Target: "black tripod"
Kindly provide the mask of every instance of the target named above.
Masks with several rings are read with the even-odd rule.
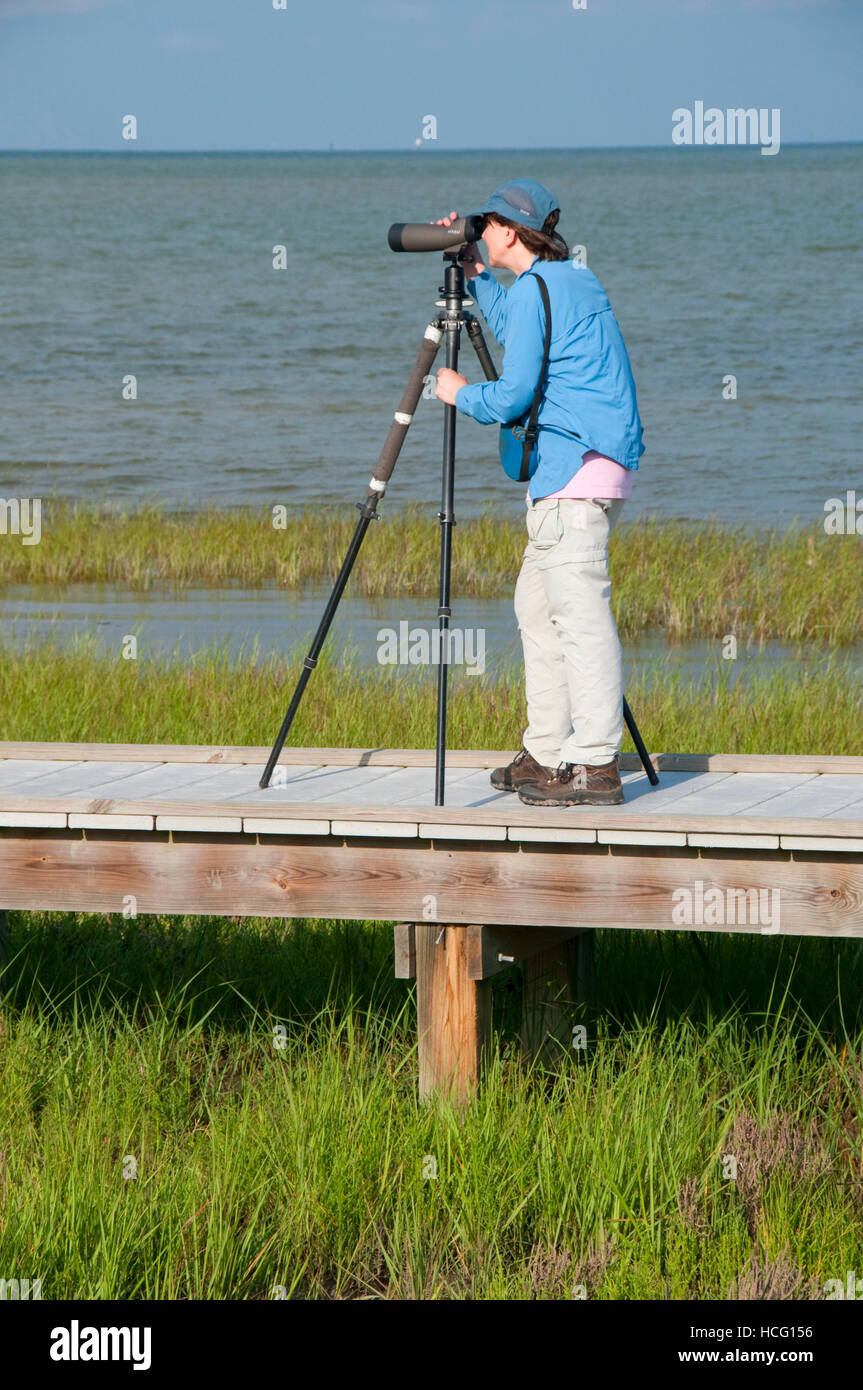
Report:
[[[310,649],[295,690],[259,784],[262,789],[267,787],[309,679],[317,660],[371,519],[379,520],[377,506],[391,476],[441,341],[445,336],[445,366],[457,370],[461,328],[466,328],[486,378],[494,381],[498,375],[476,318],[465,309],[464,272],[459,260],[460,249],[444,251],[444,285],[439,288],[444,298],[436,304],[442,311],[426,327],[419,352],[370,481],[364,502],[356,504],[361,514]],[[442,501],[439,517],[441,524],[441,550],[438,619],[441,658],[438,669],[435,784],[435,805],[444,805],[444,797],[451,568],[454,486],[456,406],[444,406]],[[624,719],[650,781],[655,786],[658,778],[625,699],[623,703]]]

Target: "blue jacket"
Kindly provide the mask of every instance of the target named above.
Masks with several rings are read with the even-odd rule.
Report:
[[[546,280],[551,308],[552,332],[545,388],[538,413],[537,466],[528,488],[533,501],[562,490],[581,465],[581,454],[591,448],[635,471],[644,448],[634,380],[624,342],[607,296],[594,273],[573,261],[542,261],[536,256],[530,268],[519,275],[507,292],[487,270],[467,282],[468,290],[479,306],[495,339],[506,348],[499,380],[460,387],[455,398],[456,409],[483,424],[511,422],[530,407],[538,379],[544,343],[545,313],[538,286],[533,281],[537,273]]]

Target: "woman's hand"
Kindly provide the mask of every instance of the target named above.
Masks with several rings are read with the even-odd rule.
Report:
[[[471,279],[478,274],[482,273],[486,268],[480,257],[477,242],[465,244],[459,255],[459,260],[464,270],[467,279]],[[437,220],[434,225],[450,226],[459,216],[454,209],[449,215]]]
[[[459,260],[464,269],[465,275],[468,280],[485,271],[486,267],[479,255],[479,243],[473,242],[465,245],[459,256]]]
[[[447,405],[454,405],[457,391],[463,386],[467,385],[467,378],[461,374],[451,369],[444,367],[437,372],[436,397]]]

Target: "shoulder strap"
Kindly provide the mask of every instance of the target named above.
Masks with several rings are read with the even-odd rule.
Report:
[[[543,358],[539,378],[530,412],[523,443],[522,467],[520,481],[527,481],[530,456],[535,445],[537,433],[537,421],[539,406],[542,396],[543,382],[548,362],[551,334],[551,311],[549,295],[544,278],[531,271],[538,284],[545,311],[545,332]]]

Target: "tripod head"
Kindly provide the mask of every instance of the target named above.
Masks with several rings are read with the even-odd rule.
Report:
[[[444,298],[435,302],[437,306],[447,311],[445,319],[454,314],[459,316],[459,327],[466,323],[460,312],[465,304],[473,304],[474,302],[465,286],[464,270],[461,261],[464,245],[459,248],[446,250],[443,255],[444,269],[444,284],[439,286],[439,292]]]

